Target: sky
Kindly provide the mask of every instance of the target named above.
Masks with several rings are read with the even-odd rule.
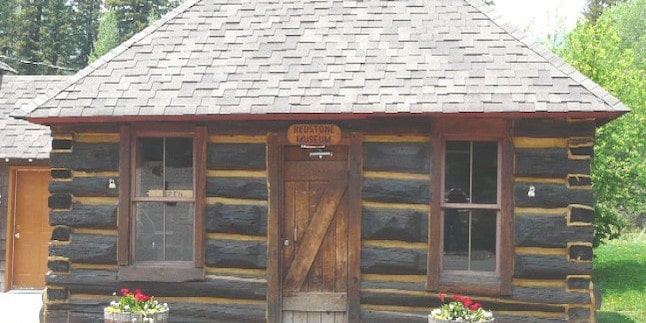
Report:
[[[515,24],[518,28],[533,36],[538,40],[544,39],[547,34],[563,28],[570,30],[575,26],[578,18],[582,17],[582,11],[586,0],[495,0],[496,10],[508,20]]]

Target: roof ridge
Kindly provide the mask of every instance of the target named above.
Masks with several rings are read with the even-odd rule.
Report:
[[[171,20],[187,10],[202,0],[185,0],[172,10],[164,15],[141,31],[135,34],[127,40],[123,42],[100,57],[95,61],[73,75],[67,80],[63,82],[57,87],[35,98],[32,102],[11,114],[11,117],[18,119],[24,119],[36,109],[40,106],[48,102],[54,98],[64,90],[110,61],[124,52],[134,44],[146,37]]]
[[[481,0],[463,0],[470,5],[481,12],[489,18],[491,22],[500,28],[540,57],[544,59],[551,65],[575,82],[580,85],[610,106],[616,109],[627,111],[631,109],[626,106],[617,98],[595,82],[581,73],[560,57],[552,52],[551,50],[535,40],[530,41],[530,37],[511,23],[508,19],[503,16],[492,6],[488,5]]]

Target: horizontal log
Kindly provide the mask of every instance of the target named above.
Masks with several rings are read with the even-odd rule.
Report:
[[[555,248],[561,247],[566,248],[568,242],[575,241],[592,242],[593,232],[593,228],[585,226],[567,226],[567,221],[565,216],[554,216],[534,215],[529,214],[525,215],[517,215],[515,223],[515,246]]]
[[[521,311],[516,315],[493,313],[497,323],[567,323],[568,321],[567,315],[556,317],[544,317],[532,316],[526,312]]]
[[[219,144],[209,143],[207,151],[207,165],[208,169],[228,170],[264,170],[266,167],[266,146],[263,144],[251,144],[239,143],[231,144],[217,143]]]
[[[590,160],[584,159],[568,159],[568,150],[564,148],[545,148],[543,149],[515,149],[515,167],[514,174],[518,176],[546,176],[557,177],[564,176],[568,174],[586,174],[590,173]]]
[[[259,277],[255,279],[226,276],[209,276],[203,281],[195,281],[178,283],[160,282],[130,282],[124,283],[119,280],[117,271],[80,269],[73,270],[68,274],[49,273],[45,278],[48,285],[64,287],[72,293],[83,294],[99,294],[110,295],[124,287],[135,286],[147,294],[159,297],[210,297],[244,299],[266,299],[266,283],[263,281],[264,277]]]
[[[71,228],[66,226],[55,226],[52,231],[51,240],[56,241],[69,241],[71,233]]]
[[[53,138],[51,143],[52,147],[52,150],[67,150],[71,149],[73,144],[73,140],[69,139],[59,139]]]
[[[592,317],[591,309],[589,308],[570,308],[568,311],[568,318],[570,322],[591,322],[590,318]]]
[[[45,289],[46,299],[51,300],[49,301],[56,300],[63,300],[67,299],[68,295],[68,291],[66,289],[62,288],[53,288],[49,287]]]
[[[583,157],[593,157],[594,155],[594,149],[591,145],[590,147],[573,147],[569,148],[569,151],[572,156]]]
[[[592,246],[582,245],[571,245],[568,251],[570,260],[585,261],[592,261],[593,255],[593,253]]]
[[[117,205],[93,205],[74,203],[71,210],[67,211],[50,211],[50,225],[54,226],[59,225],[74,227],[108,229],[117,229]]]
[[[72,148],[72,152],[60,152],[62,153],[52,152],[50,155],[50,163],[53,168],[70,168],[74,170],[81,171],[95,172],[102,171],[119,171],[119,143],[75,143]]]
[[[264,322],[265,318],[265,304],[214,304],[192,303],[177,303],[169,302],[170,313],[169,322]],[[101,299],[93,300],[82,299],[84,300],[73,299],[63,303],[53,303],[47,304],[48,317],[64,317],[65,312],[69,313],[70,322],[84,322],[93,323],[103,321],[103,309],[108,303]]]
[[[364,207],[362,211],[362,239],[373,240],[394,240],[418,242],[426,242],[428,239],[428,213],[409,209],[391,209],[368,207]]]
[[[72,177],[72,173],[70,169],[52,169],[51,172],[51,177],[55,179],[67,179]]]
[[[266,200],[268,195],[266,179],[262,178],[232,177],[208,177],[207,180],[206,191],[207,197],[222,197],[247,199]]]
[[[117,240],[115,236],[86,234],[72,234],[69,244],[50,244],[49,249],[49,256],[56,256],[67,257],[72,262],[100,264],[112,264],[116,263],[116,250]]]
[[[585,290],[589,290],[590,288],[591,279],[587,278],[579,277],[568,277],[567,280],[567,288],[570,289]]]
[[[419,291],[427,291],[425,283],[406,282],[389,282],[383,281],[365,280],[361,280],[361,289],[389,289],[396,290]]]
[[[219,267],[226,267],[252,269],[264,269],[267,265],[267,246],[265,242],[251,241],[225,240],[207,240],[206,253],[206,264],[210,266]]]
[[[424,323],[428,322],[428,312],[419,312],[415,313],[415,311],[399,312],[387,311],[361,310],[361,322],[382,323],[389,323],[393,322],[408,323]]]
[[[594,209],[585,207],[571,206],[570,211],[569,218],[570,216],[570,222],[584,223],[593,224],[595,216]]]
[[[364,143],[364,169],[368,170],[408,172],[429,174],[430,170],[430,161],[432,149],[430,143]]]
[[[514,136],[541,137],[584,137],[593,136],[595,131],[595,125],[594,121],[583,121],[569,122],[565,119],[521,119],[514,122]]]
[[[581,176],[569,175],[567,179],[569,187],[575,187],[573,188],[580,187],[588,187],[592,185],[592,181],[591,177],[586,175]]]
[[[268,211],[266,206],[252,205],[235,205],[216,203],[217,204],[207,206],[205,215],[207,232],[212,233],[229,233],[249,235],[266,235],[267,231],[267,217]]]
[[[113,177],[76,177],[69,181],[50,181],[49,188],[50,193],[68,193],[78,197],[116,197],[119,193],[119,189],[112,189],[108,187],[110,179],[113,179],[118,187],[119,183],[119,178]]]
[[[520,287],[514,286],[512,290],[512,299],[525,302],[534,303],[566,304],[590,304],[591,301],[589,293],[585,293],[569,292],[562,288],[547,288],[525,287]]]
[[[528,255],[517,255],[514,268],[515,271],[514,278],[529,278],[538,279],[542,278],[551,279],[564,279],[569,275],[590,275],[592,272],[592,263],[583,263],[568,261],[566,256],[529,255]]]
[[[362,194],[363,200],[380,202],[401,203],[426,204],[430,203],[430,182],[417,180],[404,180],[382,179],[368,178],[363,180],[363,187]]]
[[[361,255],[361,272],[365,274],[426,274],[427,262],[427,251],[396,248],[363,247]]]
[[[53,194],[49,196],[48,201],[48,207],[51,209],[71,209],[73,200],[71,195],[69,194],[64,194],[58,193],[60,194]]]
[[[57,260],[53,260],[55,261],[48,261],[48,269],[54,272],[63,272],[67,273],[70,269],[70,265],[69,261]]]
[[[594,200],[593,195],[591,190],[584,190],[570,189],[564,184],[542,183],[526,183],[518,182],[514,184],[515,207],[538,207],[551,208],[566,207],[570,204],[574,204],[593,205]],[[534,187],[535,197],[529,197],[528,193],[530,186]]]
[[[211,304],[189,303],[169,303],[169,308],[171,308],[171,312],[169,321],[174,322],[220,322],[224,323],[235,322],[248,322],[252,323],[256,322],[260,323],[265,322],[266,308],[266,304]]]

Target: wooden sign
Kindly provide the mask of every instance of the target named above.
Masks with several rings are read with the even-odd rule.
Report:
[[[333,145],[338,144],[341,140],[342,135],[341,130],[337,125],[331,124],[293,124],[288,129],[288,142],[293,145]]]

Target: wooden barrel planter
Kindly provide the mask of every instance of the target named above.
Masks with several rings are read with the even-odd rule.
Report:
[[[104,311],[104,322],[107,323],[167,323],[169,318],[169,310],[145,315],[140,313],[115,312],[111,312],[106,308]]]

